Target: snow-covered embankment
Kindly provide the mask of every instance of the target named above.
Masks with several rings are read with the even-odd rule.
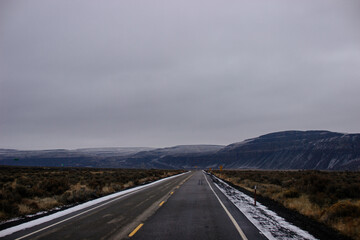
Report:
[[[254,206],[254,201],[251,197],[232,187],[220,179],[214,176],[211,176],[216,179],[215,184],[236,207],[270,240],[288,240],[292,239],[303,240],[310,240],[317,239],[307,232],[288,222],[283,218],[279,216],[274,212],[270,210],[265,206],[259,203]]]

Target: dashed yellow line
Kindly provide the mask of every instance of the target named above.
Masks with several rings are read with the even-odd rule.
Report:
[[[142,223],[138,225],[128,236],[130,237],[134,236],[139,229],[145,224]]]
[[[134,236],[139,229],[145,224],[142,223],[138,225],[128,236],[130,237]],[[176,187],[176,189],[179,189],[181,185],[187,181],[191,176],[190,176],[187,178]],[[166,201],[162,201],[159,205],[161,207],[165,202]],[[174,193],[174,191],[170,192],[170,195],[173,195]]]

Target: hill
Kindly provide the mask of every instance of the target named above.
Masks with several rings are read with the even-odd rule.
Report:
[[[158,149],[144,148],[107,148],[67,150],[62,149],[54,150],[30,151],[22,151],[10,149],[0,149],[0,165],[39,166],[64,166],[118,168],[165,168],[170,169],[217,168],[221,165],[229,169],[306,169],[329,170],[360,170],[360,134],[348,134],[325,131],[282,131],[268,134],[226,146],[216,145],[184,145]]]
[[[229,145],[217,153],[217,159],[221,159],[228,168],[246,168],[269,169],[310,169],[333,170],[352,170],[359,169],[360,165],[360,134],[345,134],[326,131],[285,131],[264,135],[260,137]]]

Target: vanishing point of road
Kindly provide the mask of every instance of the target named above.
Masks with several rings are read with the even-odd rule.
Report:
[[[254,239],[258,240],[266,239],[251,222],[221,193],[213,183],[210,177],[201,171],[196,171],[181,175],[115,198],[39,225],[19,231],[4,237],[4,239],[132,239],[136,240],[173,239]]]

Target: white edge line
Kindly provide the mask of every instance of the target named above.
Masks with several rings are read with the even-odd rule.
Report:
[[[265,206],[260,203],[257,203],[257,206],[262,208],[259,209],[265,210],[271,213],[272,216],[276,216],[277,218],[281,218],[276,220],[279,222],[282,221],[289,225],[287,226],[292,228],[289,229],[297,233],[301,232],[301,234],[304,238],[309,239],[316,239],[313,235],[306,231],[287,221],[281,217],[275,212],[269,209]],[[272,234],[269,230],[265,228],[259,227],[259,222],[246,212],[242,212],[242,211],[239,206],[238,206],[234,203],[232,199],[230,199],[228,195],[226,195],[218,184],[214,184],[220,191],[224,193],[224,194],[244,215],[266,238],[276,240]],[[249,197],[249,196],[234,188],[227,183],[222,180],[214,175],[212,176],[214,177],[222,183],[231,188],[235,191],[237,191],[246,196]]]
[[[205,178],[210,188],[220,203],[221,205],[224,209],[230,219],[239,233],[243,240],[248,240],[246,236],[234,218],[222,202],[216,193],[211,186],[209,182],[206,177],[205,173],[203,172]]]
[[[138,189],[138,190],[131,192],[125,195],[120,196],[116,198],[102,204],[87,210],[79,213],[75,215],[50,225],[43,228],[30,233],[21,237],[15,239],[18,240],[19,240],[35,234],[42,231],[52,227],[61,223],[69,220],[76,217],[84,214],[88,212],[96,209],[103,206],[108,204],[112,202],[120,199],[135,193],[141,190],[142,189]]]
[[[121,198],[129,195],[139,191],[143,189],[164,181],[189,173],[190,171],[184,173],[172,176],[155,181],[150,183],[125,190],[112,194],[99,198],[86,202],[56,213],[43,217],[9,228],[0,231],[0,237],[2,237],[13,234],[13,233],[27,229],[47,222],[69,214],[92,206],[102,202],[108,201],[100,205],[75,215],[53,224],[44,228],[28,234],[16,239],[21,239],[61,223],[76,217],[90,211],[110,203]],[[113,199],[108,202],[109,199]]]

